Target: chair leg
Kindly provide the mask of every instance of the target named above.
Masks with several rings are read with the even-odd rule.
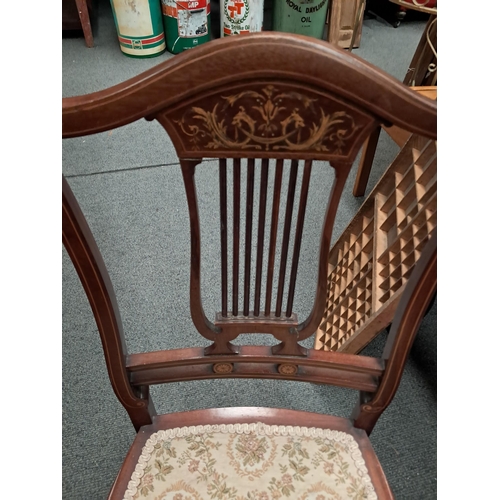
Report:
[[[377,126],[370,135],[363,146],[363,150],[353,190],[353,194],[355,197],[364,196],[372,165],[376,150],[381,129],[381,126]]]
[[[336,0],[330,0],[330,11],[328,23],[328,42],[332,44],[337,47],[339,42],[340,30],[341,1]]]
[[[81,23],[84,35],[85,41],[87,47],[92,48],[94,45],[88,8],[86,0],[75,0]]]

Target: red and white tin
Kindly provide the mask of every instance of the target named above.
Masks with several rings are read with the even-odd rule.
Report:
[[[221,0],[221,32],[222,36],[228,36],[262,31],[263,27],[264,9],[264,0]]]

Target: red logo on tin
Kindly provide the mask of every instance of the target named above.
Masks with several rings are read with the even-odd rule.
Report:
[[[233,0],[233,4],[232,5],[228,5],[227,9],[230,13],[230,16],[233,20],[235,16],[235,12],[239,17],[241,15],[242,11],[242,10],[245,6],[245,3],[241,1],[235,1]]]

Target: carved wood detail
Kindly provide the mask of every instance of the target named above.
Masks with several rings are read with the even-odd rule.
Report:
[[[272,154],[274,158],[287,158],[312,157],[331,160],[337,158],[352,160],[365,137],[374,125],[374,118],[346,101],[328,95],[318,89],[288,82],[273,82],[260,81],[237,85],[203,94],[181,104],[177,108],[160,113],[155,116],[169,133],[180,156],[203,157],[217,156],[254,158],[264,154]]]
[[[343,109],[332,113],[325,111],[318,97],[312,98],[303,91],[288,90],[284,85],[277,86],[269,84],[260,88],[254,85],[254,90],[250,89],[228,95],[219,95],[213,107],[205,98],[198,106],[191,105],[178,120],[174,120],[188,139],[192,150],[211,149],[274,151],[328,151],[335,155],[342,156],[346,148],[346,142],[350,140],[359,127],[351,114]]]

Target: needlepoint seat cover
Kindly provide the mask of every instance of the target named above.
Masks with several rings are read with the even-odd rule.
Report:
[[[377,496],[359,446],[353,435],[342,431],[309,427],[268,425],[259,422],[249,424],[203,425],[161,430],[150,435],[142,449],[124,496],[125,500],[200,500],[210,498],[244,500],[266,500],[292,498],[303,500],[352,499],[376,500]]]

